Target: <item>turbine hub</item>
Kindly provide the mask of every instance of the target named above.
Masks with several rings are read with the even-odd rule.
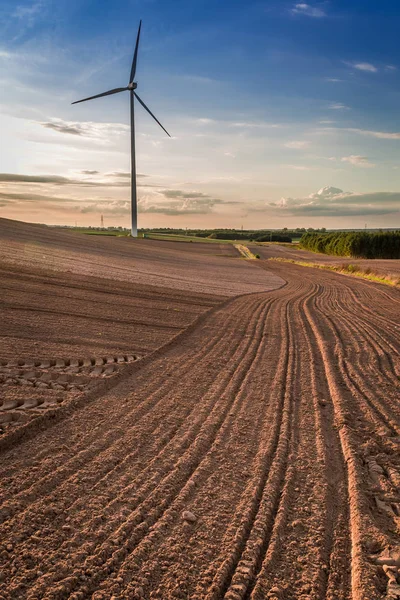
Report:
[[[128,84],[128,88],[129,90],[133,90],[137,88],[137,83],[133,82]]]

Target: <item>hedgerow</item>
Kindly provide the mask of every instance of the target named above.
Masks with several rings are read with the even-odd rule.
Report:
[[[393,259],[400,258],[400,231],[393,231],[391,232],[378,232],[374,233],[362,232],[335,232],[326,234],[310,233],[305,233],[300,240],[300,245],[305,249],[321,253],[338,256],[343,256],[359,258],[382,259]]]
[[[291,237],[287,235],[277,234],[266,234],[264,235],[254,236],[254,241],[261,242],[269,242],[267,241],[276,242],[282,242],[289,243],[293,242]]]

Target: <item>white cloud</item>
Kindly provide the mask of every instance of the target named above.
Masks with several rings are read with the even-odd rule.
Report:
[[[331,103],[328,107],[328,109],[333,110],[351,110],[349,109],[351,108],[346,105],[345,104],[336,102],[337,103]]]
[[[233,153],[228,151],[229,152],[224,152],[224,156],[231,157],[231,158],[235,158],[237,156]]]
[[[397,69],[397,67],[393,65],[386,65],[385,68],[386,71],[396,71]]]
[[[291,13],[295,15],[301,15],[316,18],[321,18],[327,16],[325,12],[321,7],[304,3],[298,3],[291,9]]]
[[[326,80],[324,81],[336,83],[339,82],[343,82],[343,80],[338,78],[335,78],[327,77],[323,79]]]
[[[310,142],[308,141],[299,141],[293,140],[295,141],[289,141],[283,144],[286,148],[295,149],[304,149],[310,146]]]
[[[312,168],[307,166],[301,165],[284,165],[287,167],[295,170],[302,171],[308,171],[312,169]]]
[[[361,71],[374,73],[378,72],[378,68],[373,65],[373,64],[365,62],[346,62],[344,63],[351,67]]]
[[[229,123],[230,128],[231,127],[244,128],[280,128],[281,126],[280,124],[274,123],[270,123],[262,121],[254,122],[245,122],[235,121]]]
[[[400,140],[400,132],[386,132],[370,130],[366,130],[358,128],[343,128],[331,127],[321,128],[320,132],[321,131],[326,132],[347,132],[372,137],[379,139],[396,140]],[[330,123],[327,121],[320,121],[320,123]]]
[[[339,188],[327,186],[321,189],[317,192],[313,193],[306,197],[292,198],[282,198],[277,202],[266,205],[266,209],[274,206],[292,215],[325,216],[346,216],[379,215],[392,214],[399,213],[400,201],[400,192],[383,192],[363,193],[345,192]]]
[[[96,202],[85,205],[80,208],[80,212],[83,214],[93,213],[110,215],[117,216],[121,217],[130,214],[131,207],[131,203],[129,201],[119,200],[107,200],[100,202]]]
[[[346,157],[342,157],[342,162],[346,162],[352,164],[352,165],[361,167],[366,168],[372,168],[376,166],[376,165],[370,162],[369,161],[367,157],[358,155],[351,155]]]
[[[198,215],[212,213],[215,206],[227,204],[235,204],[235,202],[227,202],[200,192],[189,192],[182,190],[166,189],[168,190],[153,190],[153,192],[147,195],[142,195],[138,202],[138,211],[141,213],[161,214],[174,216],[191,214]]]
[[[204,125],[215,123],[216,121],[210,118],[199,118],[195,120],[196,125],[197,124]]]
[[[337,158],[333,156],[324,156],[316,154],[307,154],[306,157],[307,159],[322,160],[328,161],[332,161],[332,162],[337,160]]]
[[[385,132],[359,129],[355,128],[347,128],[344,130],[351,132],[373,137],[380,139],[385,139],[400,140],[400,132]]]

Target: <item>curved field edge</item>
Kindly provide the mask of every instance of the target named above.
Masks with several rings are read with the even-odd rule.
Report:
[[[296,260],[277,257],[272,257],[267,260],[278,262],[281,262],[293,264],[304,267],[314,268],[332,271],[344,275],[351,276],[367,280],[373,282],[388,285],[396,288],[400,288],[400,278],[396,278],[389,275],[383,275],[371,272],[369,268],[365,270],[357,264],[329,265]]]

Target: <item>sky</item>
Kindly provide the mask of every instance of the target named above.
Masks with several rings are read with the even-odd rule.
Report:
[[[143,20],[136,77],[138,93],[171,135],[170,139],[137,102],[135,106],[139,227],[259,228],[304,227],[351,228],[400,227],[400,6],[397,0],[335,0],[305,3],[282,0],[41,0],[0,0],[0,216],[37,223],[100,226],[102,214],[105,226],[130,225],[130,160],[129,95],[123,93],[71,106],[72,102],[128,83],[138,23]]]

